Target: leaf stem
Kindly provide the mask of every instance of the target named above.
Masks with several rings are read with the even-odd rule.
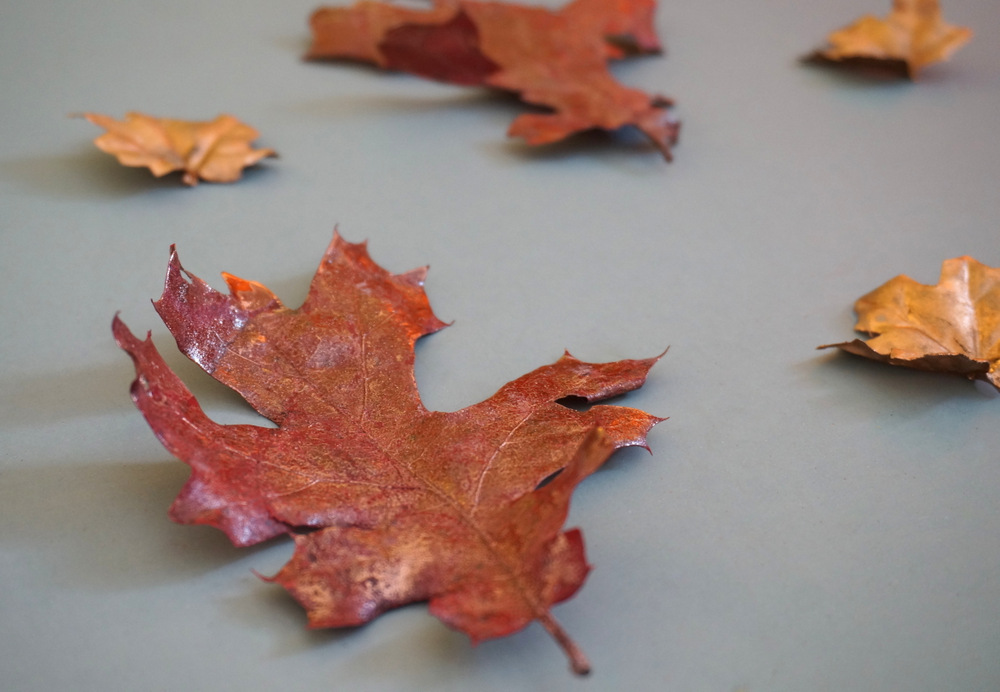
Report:
[[[548,611],[547,611],[540,616],[539,620],[548,633],[553,637],[569,658],[571,670],[576,674],[582,676],[588,675],[591,671],[591,667],[588,658]]]

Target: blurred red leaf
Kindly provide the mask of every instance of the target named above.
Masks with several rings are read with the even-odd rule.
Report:
[[[349,244],[336,235],[320,265],[303,306],[287,309],[264,285],[224,274],[231,294],[221,294],[184,270],[172,251],[163,294],[154,305],[182,351],[216,379],[237,391],[278,428],[216,424],[205,415],[189,390],[165,364],[149,337],[140,342],[116,316],[113,326],[116,342],[134,358],[137,376],[131,395],[161,442],[192,469],[191,477],[169,511],[175,522],[217,526],[241,547],[288,532],[297,544],[292,559],[275,577],[307,610],[311,627],[341,627],[361,624],[396,606],[427,600],[434,615],[477,641],[510,634],[538,620],[564,648],[576,673],[588,672],[588,661],[551,615],[551,606],[575,594],[588,572],[580,530],[562,531],[573,489],[621,446],[645,446],[647,431],[661,419],[632,408],[598,405],[582,411],[558,403],[567,396],[597,401],[640,387],[656,358],[591,365],[568,355],[508,383],[486,401],[452,413],[427,411],[421,403],[413,373],[415,340],[445,326],[433,313],[423,289],[424,268],[395,276],[372,262],[364,244]]]
[[[574,0],[558,11],[507,3],[466,0],[435,0],[431,9],[421,10],[370,0],[363,0],[350,7],[322,7],[310,18],[313,40],[307,59],[352,59],[460,85],[483,85],[517,93],[523,101],[554,111],[521,115],[512,124],[508,133],[535,145],[555,142],[581,131],[593,129],[616,130],[629,124],[643,131],[669,161],[680,127],[667,116],[672,100],[621,86],[608,71],[607,62],[631,54],[658,53],[662,50],[653,25],[656,0]]]

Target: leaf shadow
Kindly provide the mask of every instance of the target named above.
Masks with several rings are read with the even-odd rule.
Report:
[[[84,198],[103,197],[120,198],[143,194],[168,194],[175,190],[185,189],[179,175],[169,175],[158,179],[145,169],[122,166],[112,157],[90,146],[66,154],[24,157],[4,160],[0,169],[0,179],[5,180],[31,193],[46,197],[65,198]]]
[[[831,351],[798,364],[798,371],[813,382],[827,385],[823,395],[831,405],[847,409],[862,418],[879,417],[887,411],[904,416],[916,418],[933,408],[955,402],[975,403],[1000,400],[1000,393],[984,382],[972,381],[952,374],[928,372],[883,363],[831,349]]]
[[[300,57],[305,55],[311,43],[311,39],[308,33],[302,32],[303,33],[289,34],[272,39],[272,45],[277,48],[283,51]]]
[[[409,82],[418,78],[407,75],[379,73],[379,78],[388,81],[386,93],[370,94],[358,94],[302,101],[287,107],[299,114],[322,118],[342,117],[355,114],[363,115],[380,112],[411,113],[435,112],[442,110],[492,110],[498,107],[507,107],[513,115],[517,113],[521,103],[515,96],[502,91],[483,88],[471,88],[435,83],[430,85],[430,94],[424,88],[421,93],[404,93],[400,82],[408,86],[415,86]],[[365,65],[358,66],[367,69]]]
[[[380,631],[395,631],[400,621],[408,622],[416,614],[418,620],[442,628],[439,623],[426,617],[426,603],[415,603],[393,609],[380,615],[375,621],[357,626],[337,628],[309,628],[305,610],[286,590],[276,585],[259,581],[238,595],[223,598],[221,602],[224,616],[245,627],[267,632],[274,639],[269,657],[279,659],[329,647],[354,646],[364,646],[378,637]]]
[[[382,613],[376,620],[356,627],[308,629],[304,610],[282,589],[261,583],[236,596],[224,599],[223,606],[226,616],[248,627],[268,632],[275,637],[269,657],[278,659],[330,649],[340,650],[343,660],[339,665],[352,678],[358,675],[390,685],[405,679],[416,688],[436,689],[454,676],[487,668],[507,670],[523,661],[529,653],[546,665],[553,657],[558,661],[559,652],[539,625],[535,624],[510,636],[475,644],[464,634],[449,628],[428,613],[426,602],[416,602]],[[535,654],[544,651],[548,656]]]
[[[147,168],[123,166],[115,158],[92,147],[65,154],[7,159],[0,166],[0,180],[5,180],[33,195],[56,198],[81,199],[104,197],[117,199],[144,194],[148,195],[193,194],[191,187],[183,183],[181,173],[175,172],[157,178]],[[253,184],[256,178],[266,177],[273,173],[272,167],[263,163],[245,168],[238,183]],[[227,184],[201,181],[197,187],[223,185]]]
[[[973,74],[966,70],[957,69],[954,64],[946,62],[935,64],[920,72],[914,80],[905,76],[905,70],[895,63],[884,65],[877,61],[863,60],[842,63],[811,59],[806,55],[798,61],[813,81],[824,89],[832,87],[848,90],[876,93],[888,96],[899,97],[911,93],[916,89],[927,88],[954,87],[957,82],[974,80]]]
[[[124,363],[108,364],[84,370],[65,370],[19,377],[15,375],[4,381],[3,386],[6,394],[17,404],[5,412],[5,420],[9,425],[22,426],[43,425],[85,416],[104,415],[132,408],[128,396],[128,384],[131,380],[132,369]]]
[[[648,462],[652,451],[640,447],[632,446],[615,450],[606,462],[599,467],[592,476],[596,477],[603,474],[608,476],[633,473],[633,469],[634,465]]]
[[[336,644],[346,640],[361,628],[339,628],[309,629],[305,610],[287,591],[278,585],[256,580],[240,591],[238,595],[223,597],[220,602],[223,616],[241,625],[273,634],[276,640],[271,655],[276,659],[321,647]]]
[[[799,63],[805,67],[829,74],[834,80],[838,80],[847,85],[864,87],[875,86],[883,88],[887,86],[899,86],[906,87],[912,85],[912,81],[908,78],[905,60],[881,60],[861,58],[847,59],[840,61],[825,59],[817,53],[811,53],[800,58]]]
[[[626,126],[612,132],[594,129],[574,134],[561,141],[540,146],[532,146],[506,135],[507,126],[520,114],[552,112],[547,109],[523,102],[515,93],[495,89],[462,87],[435,83],[433,88],[441,90],[433,95],[397,93],[365,94],[300,102],[290,107],[294,112],[314,118],[341,118],[383,112],[418,114],[443,110],[466,113],[484,113],[494,125],[487,125],[495,135],[487,138],[479,150],[492,158],[517,162],[564,162],[572,160],[600,160],[631,171],[647,173],[652,170],[662,171],[666,168],[662,153],[637,128]],[[361,64],[359,68],[378,72],[381,79],[416,80],[420,78],[403,74],[385,73],[377,68]]]
[[[382,615],[378,621],[365,628],[365,639],[343,665],[349,678],[362,677],[375,680],[387,687],[406,679],[408,689],[441,689],[457,676],[504,675],[513,689],[535,689],[541,671],[563,677],[564,663],[558,647],[538,623],[529,624],[526,628],[506,636],[474,644],[466,635],[447,627],[428,614],[420,617],[407,608]],[[511,671],[523,671],[511,679]]]
[[[287,591],[276,585],[258,581],[234,596],[221,599],[224,616],[246,627],[268,632],[273,639],[270,657],[276,659],[294,656],[320,649],[348,647],[359,650],[350,656],[348,666],[360,665],[365,671],[379,670],[392,680],[407,675],[409,670],[425,668],[428,655],[454,661],[468,658],[471,647],[466,636],[448,628],[427,613],[427,602],[416,602],[389,610],[372,622],[352,627],[310,629],[304,609]],[[413,651],[412,660],[387,667],[387,660],[400,660],[400,651]],[[370,657],[381,661],[380,665],[372,666]],[[385,648],[392,652],[391,656],[384,655]],[[391,641],[386,642],[387,632]]]
[[[222,532],[208,527],[179,526],[168,519],[166,510],[188,476],[188,468],[178,461],[145,463],[123,462],[56,464],[3,470],[0,491],[0,519],[5,527],[0,543],[60,564],[53,578],[72,586],[101,591],[142,588],[183,580],[244,561],[248,570],[261,559],[257,555],[269,550],[290,551],[290,544],[257,546],[247,549],[236,549]]]
[[[580,132],[555,143],[533,146],[516,139],[504,139],[483,144],[483,150],[497,158],[501,157],[526,162],[541,162],[562,163],[578,160],[597,160],[621,170],[636,173],[647,173],[653,171],[669,172],[669,167],[662,154],[641,132],[629,125],[614,131],[605,131],[596,129]]]
[[[67,370],[9,378],[2,383],[5,391],[16,404],[4,411],[5,422],[12,426],[30,427],[75,419],[134,411],[129,394],[129,388],[134,378],[134,368],[123,353],[120,361],[82,370]],[[274,425],[255,412],[237,392],[215,380],[176,349],[164,348],[160,351],[165,361],[193,393],[210,418],[220,423],[237,422],[268,426]],[[153,336],[157,348],[173,343],[168,333]]]
[[[382,615],[377,622],[355,631],[359,636],[364,629],[363,649],[354,652],[343,665],[348,678],[362,678],[377,680],[387,685],[406,679],[412,689],[437,689],[447,680],[475,667],[476,659],[484,657],[477,651],[492,642],[474,648],[466,636],[445,626],[431,617],[412,617],[414,607],[426,608],[426,603],[413,606]]]

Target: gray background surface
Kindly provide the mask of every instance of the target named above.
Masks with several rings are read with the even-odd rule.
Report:
[[[998,267],[1000,218],[1000,6],[992,0],[948,0],[947,18],[978,30],[972,43],[917,84],[869,82],[795,63],[831,30],[866,12],[885,13],[888,1],[663,1],[656,21],[670,54],[616,65],[622,82],[676,97],[684,131],[671,166],[635,137],[588,136],[538,152],[504,138],[506,126],[523,108],[511,99],[355,66],[301,63],[313,0],[175,0],[171,2],[0,1],[0,356],[0,687],[6,690],[674,690],[687,691],[1000,690],[1000,397],[988,387],[813,350],[816,345],[852,338],[852,300],[901,272],[934,284],[943,259],[967,254]],[[593,659],[593,676],[577,680],[540,627],[474,647],[415,605],[352,632],[308,632],[301,609],[280,589],[253,576],[275,572],[291,553],[288,542],[237,551],[214,529],[172,525],[165,512],[188,472],[160,446],[128,398],[131,364],[112,342],[109,326],[116,310],[137,334],[148,330],[215,420],[255,422],[246,405],[179,355],[148,301],[160,294],[169,245],[176,242],[185,267],[221,288],[220,270],[266,283],[291,306],[299,303],[336,223],[348,241],[368,239],[375,261],[396,272],[430,263],[427,289],[438,316],[455,324],[418,345],[417,377],[427,406],[450,411],[485,398],[503,383],[570,350],[587,361],[646,357],[671,347],[644,387],[621,401],[671,418],[650,434],[652,454],[626,449],[578,490],[568,525],[583,527],[594,572],[578,595],[555,614]],[[90,144],[98,128],[65,115],[90,109],[119,117],[130,110],[202,120],[229,111],[262,131],[258,143],[281,152],[233,185],[184,186],[117,163]]]

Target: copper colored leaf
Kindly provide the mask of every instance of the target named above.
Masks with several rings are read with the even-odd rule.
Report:
[[[189,390],[165,364],[150,339],[138,340],[116,316],[112,330],[119,345],[133,357],[137,374],[131,396],[165,447],[192,468],[191,477],[169,511],[175,522],[218,526],[240,547],[288,533],[295,539],[295,555],[274,578],[306,608],[313,628],[359,625],[396,606],[428,600],[432,614],[477,641],[510,634],[537,620],[557,639],[578,673],[589,669],[585,657],[554,620],[550,607],[576,593],[588,571],[580,530],[562,531],[573,489],[620,447],[646,444],[646,432],[661,419],[632,408],[598,405],[582,411],[559,403],[568,396],[597,401],[640,387],[655,359],[590,364],[566,355],[507,384],[487,400],[452,413],[428,411],[421,402],[413,374],[415,340],[445,326],[432,312],[423,289],[424,268],[395,276],[372,262],[364,244],[349,244],[336,235],[319,266],[304,305],[290,310],[263,285],[224,274],[230,295],[217,292],[184,269],[172,251],[163,294],[154,305],[182,351],[216,379],[237,391],[261,414],[279,426],[220,425],[207,418]]]
[[[944,261],[939,282],[935,287],[921,284],[904,275],[896,277],[858,300],[854,306],[858,319],[855,329],[875,337],[866,341],[858,339],[849,342],[820,346],[824,348],[834,347],[875,360],[922,370],[960,374],[971,379],[984,379],[1000,389],[1000,269],[987,267],[968,256]]]
[[[575,133],[591,129],[614,130],[630,125],[645,133],[669,161],[679,126],[667,118],[671,100],[626,87],[614,80],[606,63],[631,53],[657,53],[662,50],[653,25],[655,0],[574,0],[558,11],[507,3],[466,0],[437,0],[430,9],[422,10],[370,0],[363,0],[350,7],[322,7],[310,18],[313,40],[307,59],[352,59],[460,85],[483,85],[517,93],[523,101],[554,111],[521,115],[512,124],[508,133],[535,145],[557,142]]]
[[[892,11],[884,20],[870,15],[863,16],[852,24],[834,32],[828,38],[829,46],[810,55],[808,60],[864,66],[868,65],[881,66],[913,79],[925,67],[933,63],[946,60],[972,36],[971,30],[944,23],[938,0],[894,0]]]
[[[277,156],[272,149],[252,149],[251,142],[259,136],[258,131],[229,115],[221,115],[211,121],[204,122],[157,118],[136,112],[128,112],[122,122],[105,115],[93,113],[81,114],[90,121],[108,131],[94,140],[98,148],[117,157],[124,166],[147,167],[158,177],[177,171],[183,171],[183,182],[188,185],[197,185],[199,179],[214,182],[231,182],[240,179],[243,168],[254,165],[263,158]]]

